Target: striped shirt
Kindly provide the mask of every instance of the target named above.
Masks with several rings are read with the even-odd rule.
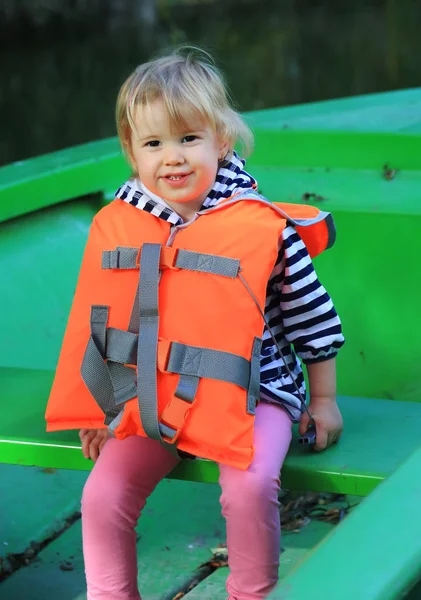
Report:
[[[289,225],[283,231],[279,245],[278,259],[268,283],[265,310],[265,316],[283,354],[283,358],[279,354],[269,332],[265,328],[261,354],[261,400],[271,403],[280,403],[294,422],[298,422],[303,411],[300,395],[305,399],[306,393],[304,376],[301,365],[333,358],[344,342],[340,320],[329,296],[319,281],[306,248],[293,226]],[[214,186],[202,206],[202,211],[233,195],[236,191],[256,188],[256,182],[243,168],[245,162],[234,153],[229,164],[219,169]],[[117,191],[115,196],[176,226],[182,223],[180,216],[167,205],[164,200],[147,190],[139,180],[129,179]],[[292,379],[285,366],[284,358],[288,366]]]

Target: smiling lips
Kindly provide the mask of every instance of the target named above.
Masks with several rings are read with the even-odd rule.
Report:
[[[192,173],[181,173],[177,174],[172,174],[164,176],[163,179],[172,187],[182,187],[186,182]]]

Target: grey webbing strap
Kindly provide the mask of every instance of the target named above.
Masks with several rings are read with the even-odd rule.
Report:
[[[99,305],[92,305],[91,310],[90,325],[91,335],[100,354],[103,357],[105,353],[106,339],[106,328],[108,320],[109,310],[109,306]]]
[[[173,439],[178,431],[162,423],[159,423],[159,427],[161,434],[169,439]],[[124,412],[124,407],[120,412],[109,425],[109,430],[112,434],[120,423],[122,419]]]
[[[174,267],[199,272],[213,274],[233,278],[237,277],[240,267],[240,260],[232,258],[179,249],[177,255]],[[139,248],[121,247],[117,247],[114,251],[103,251],[102,256],[102,269],[138,269],[138,265],[137,261],[139,252]]]
[[[185,375],[181,374],[179,380],[178,385],[174,393],[175,396],[187,402],[192,403],[194,400],[196,395],[199,382],[199,377],[190,375]]]
[[[116,417],[113,420],[108,426],[108,431],[109,429],[110,433],[114,434],[115,429],[120,425],[124,412],[124,407],[123,407]]]
[[[121,247],[117,246],[115,250],[102,252],[102,269],[138,269],[137,259],[139,252],[139,248],[131,247]]]
[[[140,249],[137,247],[127,247],[117,246],[115,250],[108,251],[106,250],[102,252],[102,269],[131,270],[139,270],[138,258]],[[133,307],[128,330],[133,333],[137,333],[139,329],[139,305],[138,301],[139,293],[139,286],[134,299]]]
[[[177,342],[172,342],[171,349],[168,362],[167,371],[184,375],[209,378],[236,384],[248,390],[250,378],[250,362],[241,356],[222,351],[185,345]]]
[[[252,351],[249,385],[247,395],[247,402],[246,409],[248,414],[254,415],[258,398],[260,397],[260,364],[262,340],[255,336]]]
[[[114,391],[108,367],[103,358],[105,349],[106,331],[106,326],[108,319],[108,306],[95,305],[91,307],[91,333],[83,359],[81,367],[81,375],[92,396],[98,404],[105,415],[104,423],[108,425],[117,415],[118,411],[115,401]]]
[[[123,365],[109,360],[107,363],[114,392],[115,402],[117,406],[118,406],[136,397],[137,393],[136,377],[136,373],[135,369]]]
[[[329,242],[327,248],[329,248],[334,244],[336,232],[331,213],[324,211],[320,211],[315,217],[309,218],[293,218],[282,209],[274,203],[270,202],[266,197],[253,190],[244,190],[233,198],[233,201],[244,200],[257,200],[269,206],[273,209],[291,224],[295,226],[309,226],[325,220],[328,231]]]
[[[269,204],[271,202],[261,194],[256,191],[252,189],[245,189],[233,197],[234,202],[235,201],[242,200],[255,200],[264,202]]]
[[[230,258],[226,257],[196,252],[180,249],[177,254],[177,257],[175,263],[175,267],[183,269],[206,273],[219,275],[234,278],[238,275],[240,267],[240,260]]]
[[[139,279],[138,286],[134,300],[130,319],[128,327],[128,331],[133,334],[137,334],[139,332],[140,324],[140,311],[139,298],[141,293],[140,288],[140,276]]]
[[[140,321],[137,355],[138,374],[137,381],[137,387],[140,415],[143,427],[147,436],[153,439],[162,440],[158,424],[157,373],[157,360],[158,328],[159,324],[158,305],[159,263],[161,246],[157,244],[143,244],[140,259],[139,291],[138,298]]]
[[[104,357],[109,360],[124,364],[130,364],[135,365],[137,361],[137,355],[138,335],[125,330],[109,327],[107,330],[105,354]]]
[[[174,429],[162,423],[159,423],[159,428],[161,433],[165,436],[170,439],[173,439],[176,434],[177,434],[177,430]],[[165,446],[168,447],[168,445]]]
[[[140,323],[138,341],[137,364],[137,391],[141,422],[146,435],[150,438],[160,441],[169,451],[178,456],[176,447],[165,443],[162,438],[158,418],[157,373],[157,354],[159,321],[158,304],[159,269],[161,245],[157,244],[144,244],[141,249],[140,260],[139,293],[138,299],[139,305]]]

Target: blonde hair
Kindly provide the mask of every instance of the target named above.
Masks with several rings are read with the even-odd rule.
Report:
[[[137,106],[146,106],[158,98],[163,101],[171,121],[177,128],[185,128],[192,114],[197,115],[207,123],[221,140],[227,143],[229,148],[228,156],[238,141],[242,144],[241,155],[246,156],[251,153],[253,146],[253,136],[252,132],[232,105],[223,76],[216,66],[211,56],[205,51],[192,47],[182,47],[166,56],[152,60],[137,67],[121,87],[116,104],[116,121],[118,134],[123,151],[129,160],[131,134],[136,128],[134,121],[134,113]]]

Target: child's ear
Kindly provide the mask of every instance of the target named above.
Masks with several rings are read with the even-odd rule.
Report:
[[[227,140],[220,140],[219,147],[219,160],[222,161],[224,160],[229,150],[229,144]]]

